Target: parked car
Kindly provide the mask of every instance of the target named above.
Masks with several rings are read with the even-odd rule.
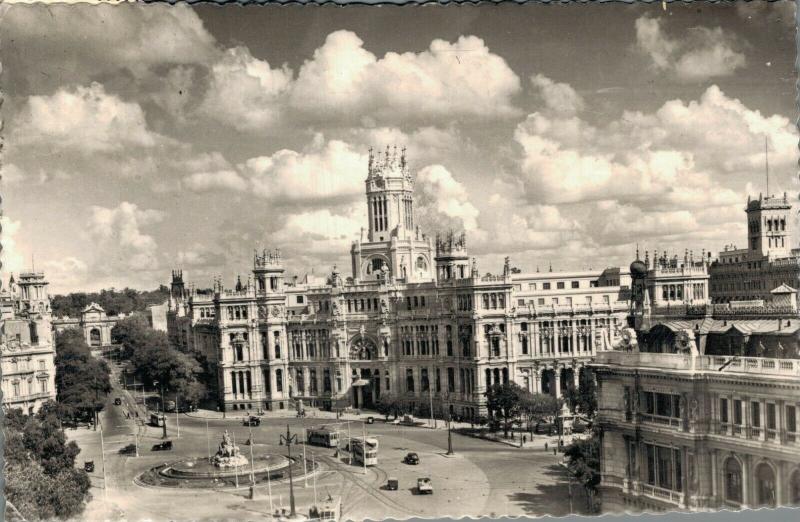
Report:
[[[259,417],[255,416],[249,416],[244,419],[243,424],[245,426],[260,426],[261,420]]]
[[[118,397],[114,399],[114,404],[118,406],[122,404],[121,398]]]
[[[152,451],[168,451],[173,449],[173,446],[172,441],[168,440],[157,444],[152,447]]]
[[[409,452],[405,457],[403,461],[405,464],[414,465],[418,465],[419,463],[419,458],[418,454],[414,452]]]
[[[369,424],[373,424],[374,422],[374,417],[370,416],[368,418],[367,416],[366,423]]]
[[[84,464],[84,470],[88,473],[89,473],[93,472],[95,468],[94,461],[85,461]]]
[[[433,494],[433,488],[432,483],[430,478],[425,477],[423,478],[419,478],[417,482],[417,489],[419,494]]]
[[[394,491],[398,490],[399,486],[399,482],[397,478],[391,477],[389,477],[387,482],[386,489],[389,490]]]

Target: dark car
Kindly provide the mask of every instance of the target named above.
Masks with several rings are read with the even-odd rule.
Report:
[[[245,426],[259,426],[261,422],[260,418],[256,416],[250,416],[246,418],[245,418],[243,422],[244,427]]]
[[[92,461],[85,461],[84,466],[84,470],[89,473],[93,472],[95,468],[94,462]]]
[[[366,423],[369,424],[373,424],[374,422],[374,417],[370,416],[368,418],[367,416]]]
[[[415,453],[411,452],[406,455],[403,461],[404,463],[412,465],[416,465],[419,464],[419,457],[417,453]]]
[[[121,398],[115,398],[114,403],[114,404],[118,406],[122,404]]]
[[[152,447],[152,451],[168,451],[173,449],[173,446],[172,441],[167,440],[169,441],[164,441],[155,445]]]

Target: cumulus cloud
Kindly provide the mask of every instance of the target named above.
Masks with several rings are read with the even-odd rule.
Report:
[[[477,220],[479,213],[478,209],[471,203],[469,195],[465,187],[454,178],[453,174],[441,165],[430,165],[421,169],[417,175],[415,187],[416,218],[424,230],[441,230],[445,228],[452,228],[458,230],[475,231],[478,227]]]
[[[138,78],[151,74],[154,67],[164,64],[204,64],[214,59],[219,53],[215,40],[194,10],[185,5],[159,6],[128,5],[124,6],[99,5],[88,9],[65,5],[31,5],[10,9],[3,15],[4,37],[4,62],[9,61],[6,71],[9,75],[25,74],[25,81],[43,92],[62,84],[83,84],[102,75],[127,74]],[[42,74],[42,71],[57,71],[57,74]],[[36,64],[36,67],[14,66]]]
[[[113,274],[128,271],[146,271],[155,270],[160,267],[158,256],[158,246],[154,237],[142,231],[141,229],[163,221],[164,212],[150,209],[141,209],[135,204],[123,200],[117,207],[111,208],[96,206],[91,207],[91,213],[87,226],[89,237],[96,244],[95,261],[95,268],[100,268],[103,273]]]
[[[403,122],[423,122],[443,118],[476,117],[501,118],[518,114],[511,99],[520,89],[520,80],[502,58],[490,51],[483,40],[474,36],[462,36],[454,43],[438,40],[431,41],[429,49],[418,53],[388,53],[380,58],[364,48],[362,40],[352,31],[341,30],[329,34],[321,47],[295,72],[286,66],[274,67],[265,61],[254,58],[244,46],[230,49],[212,66],[210,86],[201,107],[203,114],[240,130],[274,130],[280,122],[299,120],[308,123],[336,122],[373,124]]]
[[[584,102],[582,97],[569,84],[556,82],[540,74],[537,74],[530,77],[531,84],[540,95],[546,107],[554,112],[565,115],[571,115],[581,111],[584,107]]]
[[[734,38],[720,28],[695,27],[681,40],[671,38],[664,33],[660,20],[644,15],[635,21],[637,47],[650,58],[653,66],[657,71],[673,73],[678,79],[686,81],[702,81],[710,78],[730,75],[746,63],[745,55],[737,50],[738,45]]]
[[[0,252],[0,259],[2,262],[2,270],[3,274],[17,273],[21,270],[25,268],[25,254],[22,252],[18,243],[18,239],[21,226],[21,222],[10,219],[8,216],[0,216],[0,224],[2,227],[2,252]]]
[[[116,151],[131,147],[153,147],[162,137],[147,128],[144,112],[137,103],[124,101],[115,95],[106,93],[104,86],[96,82],[87,87],[80,86],[74,89],[61,88],[51,96],[30,96],[15,121],[12,137],[18,145],[43,145],[65,149],[82,151],[87,153]]]
[[[530,201],[565,203],[611,199],[637,201],[642,205],[692,208],[729,205],[741,200],[741,192],[730,189],[750,177],[754,169],[762,169],[764,135],[768,136],[774,154],[769,155],[775,171],[788,171],[793,165],[793,148],[797,142],[796,132],[788,119],[780,116],[766,117],[723,93],[713,85],[697,101],[672,100],[653,113],[628,112],[603,128],[596,128],[577,118],[562,119],[537,113],[531,115],[515,130],[515,140],[522,148],[521,167],[523,192]]]
[[[312,204],[326,204],[351,201],[363,194],[366,175],[367,155],[355,150],[347,143],[337,140],[325,141],[320,135],[308,148],[300,152],[284,149],[278,151],[268,156],[262,156],[249,159],[239,169],[249,180],[253,193],[261,197],[280,203],[303,201]]]
[[[293,74],[286,66],[274,69],[265,61],[254,58],[246,47],[234,47],[226,51],[222,58],[211,67],[211,79],[207,94],[200,107],[201,112],[240,130],[249,130],[266,128],[277,124],[282,110],[282,97],[289,89]]]

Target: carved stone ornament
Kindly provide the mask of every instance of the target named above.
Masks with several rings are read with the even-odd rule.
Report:
[[[278,305],[272,306],[271,313],[273,317],[277,317],[281,315],[281,307]]]
[[[266,319],[267,317],[267,306],[262,304],[258,305],[258,315],[259,319]]]

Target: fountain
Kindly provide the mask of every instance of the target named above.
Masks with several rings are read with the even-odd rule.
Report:
[[[227,430],[223,434],[216,454],[210,457],[188,458],[154,467],[138,476],[136,480],[140,485],[185,488],[215,488],[235,486],[244,481],[249,481],[251,476],[257,484],[268,480],[281,481],[288,477],[290,466],[295,475],[302,474],[304,467],[302,459],[290,459],[281,454],[260,452],[254,453],[252,462],[242,455],[238,446],[234,445]],[[311,462],[306,462],[306,469],[311,469]]]
[[[219,468],[233,468],[247,465],[248,461],[240,452],[239,447],[234,445],[231,440],[227,430],[223,434],[223,439],[219,446],[217,453],[212,458],[212,464]]]

